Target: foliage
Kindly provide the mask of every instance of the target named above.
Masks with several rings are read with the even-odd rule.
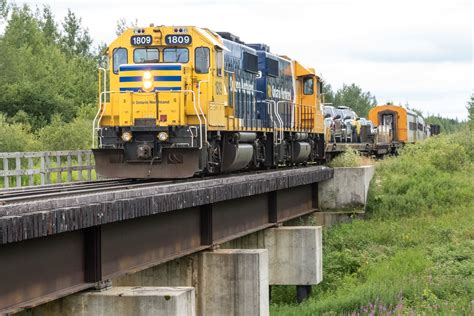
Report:
[[[324,231],[323,282],[313,288],[312,297],[303,304],[295,305],[294,292],[290,287],[273,287],[271,311],[276,315],[337,315],[342,314],[365,315],[430,315],[434,314],[455,315],[469,315],[473,307],[471,301],[474,296],[474,233],[472,229],[474,218],[474,183],[473,179],[474,145],[473,134],[467,128],[455,134],[443,135],[406,148],[398,157],[385,160],[378,164],[375,178],[371,185],[367,219],[340,225]]]
[[[472,161],[474,157],[474,135],[465,129],[461,132],[441,137],[434,137],[422,142],[406,146],[399,157],[385,160],[378,165],[377,173],[378,185],[374,185],[369,195],[368,211],[373,215],[391,217],[423,212],[436,212],[440,213],[462,201],[463,203],[474,202],[473,198],[472,177],[466,179],[465,174],[472,174]],[[455,173],[460,173],[460,177],[452,177]]]
[[[41,150],[76,150],[87,149],[91,147],[91,135],[92,121],[94,116],[93,107],[82,107],[78,116],[68,123],[64,122],[59,114],[54,116],[51,123],[38,131],[38,139],[41,146]]]
[[[330,162],[328,165],[331,167],[355,167],[363,165],[363,160],[358,151],[355,150],[351,148],[348,148],[348,149],[341,154],[340,154],[332,160]]]
[[[323,79],[321,77],[322,85],[323,103],[333,103],[334,101],[334,93],[332,89],[332,86]]]
[[[4,34],[0,38],[0,55],[3,59],[0,63],[0,85],[2,89],[0,96],[0,111],[12,118],[20,110],[27,113],[33,130],[37,130],[47,124],[55,114],[61,114],[64,120],[71,122],[80,105],[94,103],[96,99],[96,61],[91,52],[91,42],[86,31],[80,25],[80,21],[70,11],[63,24],[64,30],[58,29],[50,10],[47,6],[40,12],[33,13],[27,5],[20,7],[13,6],[11,13],[7,21]]]
[[[26,124],[22,123],[13,123],[11,124],[7,122],[5,115],[0,113],[0,152],[10,152],[33,151],[38,148],[38,144],[35,135],[31,133],[30,126]]]
[[[467,110],[468,108],[468,114],[469,126],[471,131],[474,131],[474,94],[472,94],[469,102],[468,103]]]
[[[431,115],[425,118],[425,123],[428,124],[433,124],[440,125],[441,129],[441,133],[453,133],[458,131],[462,128],[463,124],[456,119],[445,118],[440,116],[441,115],[434,116],[436,115]]]
[[[335,93],[333,105],[338,106],[347,106],[351,108],[361,117],[367,117],[369,110],[373,107],[377,105],[376,97],[369,92],[364,92],[360,87],[353,83],[354,84],[348,85],[344,84],[342,88]]]

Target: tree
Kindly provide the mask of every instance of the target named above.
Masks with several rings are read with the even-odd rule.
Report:
[[[58,28],[51,10],[49,6],[44,6],[41,18],[39,22],[40,27],[47,41],[51,44],[56,42],[58,38],[59,34]]]
[[[322,91],[323,97],[322,101],[325,103],[333,103],[334,101],[334,93],[330,84],[325,81],[325,80],[321,78],[322,86]]]
[[[119,36],[127,29],[131,27],[135,27],[138,25],[138,21],[136,18],[134,22],[129,22],[124,18],[120,18],[117,22],[115,32],[117,36]]]
[[[0,24],[2,24],[5,19],[6,21],[8,14],[9,10],[9,6],[6,0],[0,0]]]
[[[376,98],[369,92],[363,92],[361,88],[353,83],[354,84],[348,85],[344,84],[342,88],[338,89],[334,97],[334,102],[333,102],[335,106],[347,106],[353,109],[359,116],[364,117],[368,115],[369,110],[377,104]]]
[[[81,24],[83,19],[77,17],[71,10],[68,10],[68,13],[64,20],[62,24],[64,30],[61,37],[61,41],[63,50],[71,55],[90,56],[91,54],[91,50],[92,40],[88,32],[88,30],[83,28]]]
[[[0,112],[4,113],[9,117],[14,117],[19,111],[23,111],[19,117],[28,117],[32,130],[37,130],[50,122],[54,114],[59,113],[66,122],[70,121],[76,116],[77,108],[84,104],[90,104],[95,103],[97,96],[96,59],[91,55],[77,55],[72,51],[68,52],[64,51],[59,33],[49,8],[44,8],[41,14],[33,14],[27,5],[20,7],[12,7],[3,35],[0,39],[0,85],[2,89],[0,96]],[[69,15],[69,20],[74,20],[73,16]]]
[[[474,93],[470,95],[472,96],[471,97],[467,107],[468,111],[468,120],[471,131],[474,131]]]

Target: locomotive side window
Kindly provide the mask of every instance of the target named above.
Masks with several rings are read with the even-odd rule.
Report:
[[[216,62],[217,74],[218,76],[222,76],[223,58],[223,54],[221,49],[217,48],[216,49]]]
[[[314,81],[312,77],[305,77],[303,83],[303,91],[304,95],[312,95],[314,92]]]
[[[165,48],[163,52],[164,52],[164,62],[177,63],[187,63],[189,60],[189,53],[187,48]]]
[[[117,48],[113,50],[113,70],[114,74],[117,74],[119,69],[120,65],[129,63],[128,62],[128,56],[127,49],[125,48]]]
[[[245,71],[256,74],[258,71],[258,57],[255,55],[251,54],[247,52],[243,52],[243,67]]]
[[[266,58],[267,66],[267,72],[269,76],[276,77],[279,75],[279,65],[278,61],[270,58]]]
[[[134,50],[133,59],[134,57],[134,63],[140,64],[141,63],[155,63],[159,62],[159,50],[156,48],[138,48]]]
[[[203,74],[208,73],[209,69],[210,61],[210,52],[209,48],[203,47],[199,47],[195,49],[195,69],[196,73],[201,74]]]

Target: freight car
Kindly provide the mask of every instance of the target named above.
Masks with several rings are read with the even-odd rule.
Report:
[[[250,170],[319,162],[324,159],[324,126],[320,103],[321,84],[314,69],[305,67],[298,61],[271,53],[265,44],[248,45],[230,33],[217,33],[207,29],[190,26],[151,26],[143,28],[129,28],[108,46],[107,55],[110,67],[100,71],[99,107],[93,126],[93,142],[98,142],[98,147],[93,149],[97,172],[107,177],[132,178],[184,178],[199,174],[214,174],[246,169]]]

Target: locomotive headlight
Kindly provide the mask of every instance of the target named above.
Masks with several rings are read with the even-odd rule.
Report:
[[[143,83],[143,89],[146,91],[150,91],[152,88],[153,84],[151,80],[144,80]]]
[[[151,78],[151,72],[147,71],[145,73],[144,71],[143,78],[145,80],[150,80]]]
[[[168,140],[169,135],[167,135],[169,134],[165,132],[161,132],[159,133],[158,133],[157,137],[159,141],[163,142],[167,140]]]
[[[121,137],[124,142],[127,142],[131,141],[132,137],[132,134],[129,132],[124,132]]]

